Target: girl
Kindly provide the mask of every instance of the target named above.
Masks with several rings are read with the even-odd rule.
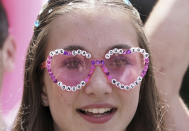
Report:
[[[163,130],[163,120],[161,116],[162,111],[160,101],[156,89],[147,44],[148,44],[142,28],[143,26],[138,13],[130,3],[129,1],[122,2],[106,1],[97,1],[93,0],[89,1],[81,0],[51,0],[39,16],[35,24],[35,28],[26,59],[25,72],[24,91],[20,110],[15,123],[14,131],[76,131],[135,131],[139,130],[146,131],[150,131]]]

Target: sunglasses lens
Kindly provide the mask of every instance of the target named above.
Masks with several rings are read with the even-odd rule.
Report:
[[[144,61],[143,56],[139,53],[133,53],[131,54],[115,54],[110,57],[110,59],[105,60],[105,65],[112,79],[115,79],[125,85],[129,85],[135,81],[136,81],[138,76],[140,76],[141,73],[144,67]]]
[[[80,82],[86,79],[89,73],[90,69],[90,61],[84,57],[79,55],[75,56],[74,56],[57,55],[53,57],[51,65],[51,69],[57,80],[62,82],[64,84],[68,86],[77,86],[75,85],[80,84]]]

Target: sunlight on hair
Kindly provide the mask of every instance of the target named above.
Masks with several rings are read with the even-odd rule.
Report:
[[[95,0],[89,0],[89,3],[91,3],[91,6],[95,6]]]
[[[49,1],[47,0],[42,0],[42,5],[43,5]]]

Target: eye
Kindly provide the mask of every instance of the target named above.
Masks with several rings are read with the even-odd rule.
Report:
[[[73,58],[68,58],[63,62],[63,66],[70,70],[79,70],[80,68],[81,66],[82,68],[83,62],[83,61],[76,57],[71,57]]]
[[[129,63],[128,59],[124,56],[122,55],[118,55],[120,56],[115,56],[110,59],[110,66],[114,68],[120,68],[129,64]]]

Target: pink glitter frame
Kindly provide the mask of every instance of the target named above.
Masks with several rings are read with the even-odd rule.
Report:
[[[86,83],[88,83],[94,72],[97,66],[100,66],[106,77],[108,81],[111,81],[111,83],[120,89],[124,90],[128,90],[133,88],[138,85],[146,74],[148,69],[149,63],[149,55],[145,50],[138,47],[133,47],[129,49],[118,49],[116,48],[112,50],[105,54],[105,58],[108,59],[114,54],[131,54],[136,52],[142,54],[144,59],[144,68],[141,73],[134,82],[129,85],[125,85],[121,83],[112,77],[109,72],[105,65],[104,60],[91,60],[91,66],[90,71],[86,79],[82,81],[81,82],[81,83],[76,86],[72,86],[72,87],[68,85],[64,85],[62,82],[57,80],[53,73],[51,69],[51,62],[53,58],[54,55],[62,55],[71,56],[82,55],[89,59],[91,58],[91,54],[86,52],[86,51],[79,50],[67,51],[63,49],[57,49],[53,51],[50,52],[48,58],[47,56],[47,60],[42,64],[42,69],[46,68],[50,77],[54,83],[55,83],[64,90],[68,91],[72,91],[74,92],[81,89],[82,87],[86,86]]]

